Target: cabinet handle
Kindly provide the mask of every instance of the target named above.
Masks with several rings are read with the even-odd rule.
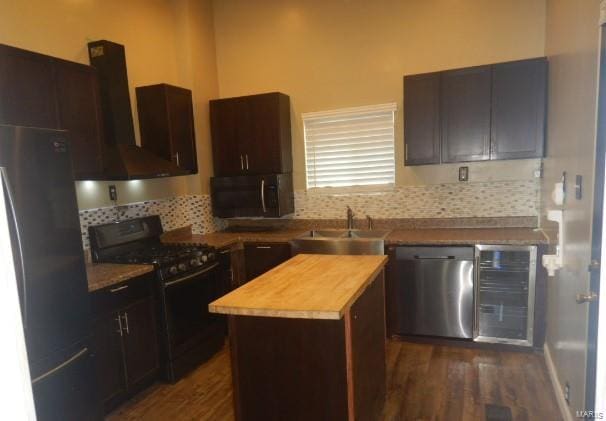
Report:
[[[265,201],[265,192],[264,194],[265,186],[265,181],[263,178],[261,181],[260,192],[262,208],[263,213],[266,213],[267,211]]]
[[[128,288],[130,286],[126,285],[124,285],[122,286],[110,289],[109,291],[112,293],[116,293],[117,292]]]
[[[257,246],[254,248],[259,249],[271,249],[271,246]]]
[[[118,316],[115,320],[117,321],[119,326],[119,330],[116,332],[120,334],[120,336],[123,336],[123,328],[122,323],[121,316],[119,313]]]
[[[249,159],[247,153],[245,156],[246,168],[247,171],[249,168]]]
[[[244,170],[244,164],[243,157],[244,156],[240,155],[241,166],[241,170]]]
[[[408,146],[409,145],[405,144],[405,161],[409,160],[408,159]]]
[[[177,166],[180,166],[179,152],[178,154],[178,151],[175,155]]]
[[[230,281],[233,285],[234,279],[234,273],[233,269],[229,269],[230,279]]]
[[[129,333],[129,328],[128,315],[126,311],[123,316],[124,318],[125,326],[125,330],[128,335]]]

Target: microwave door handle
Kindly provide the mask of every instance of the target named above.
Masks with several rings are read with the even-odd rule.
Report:
[[[260,193],[261,201],[263,213],[266,213],[267,211],[265,201],[265,180],[261,178]]]
[[[18,269],[20,270],[21,274],[22,300],[21,307],[23,318],[23,327],[26,328],[27,324],[27,299],[26,276],[22,241],[14,200],[7,171],[5,167],[0,167],[0,181],[2,184],[8,200],[12,222],[14,228],[17,245],[17,250],[13,250],[13,253],[16,253],[19,261]]]

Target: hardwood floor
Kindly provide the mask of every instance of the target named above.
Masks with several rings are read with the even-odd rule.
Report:
[[[542,355],[526,353],[501,352],[455,347],[388,341],[387,352],[388,391],[382,419],[386,421],[425,420],[486,420],[488,414],[495,413],[494,421],[507,420],[510,412],[512,420],[557,420],[561,419]],[[157,384],[113,412],[107,419],[111,421],[136,420],[233,420],[230,362],[227,347],[208,362],[174,385]]]

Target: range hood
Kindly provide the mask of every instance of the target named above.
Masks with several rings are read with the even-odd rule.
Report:
[[[164,159],[136,144],[130,99],[124,46],[107,40],[101,40],[88,43],[88,50],[91,65],[96,68],[98,72],[105,141],[105,180],[124,180],[154,178],[187,174],[172,162]]]

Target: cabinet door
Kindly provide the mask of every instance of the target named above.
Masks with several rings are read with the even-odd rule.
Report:
[[[172,160],[182,169],[190,173],[197,173],[197,162],[195,138],[193,111],[192,94],[190,90],[173,87],[167,87],[168,119],[170,123],[170,141],[172,148]]]
[[[405,151],[405,165],[440,164],[440,73],[429,73],[404,77],[404,129]]]
[[[99,178],[103,173],[103,139],[99,97],[99,88],[96,70],[89,66],[64,61],[54,60],[55,81],[60,128],[70,131],[70,146],[75,179]]]
[[[16,125],[46,128],[58,128],[55,91],[54,92],[52,62],[50,57],[7,46],[0,45],[0,124]]]
[[[246,131],[240,136],[240,149],[244,155],[246,174],[268,174],[285,172],[290,170],[284,167],[282,153],[284,149],[290,147],[290,121],[288,100],[284,101],[285,95],[277,93],[254,95],[247,97]],[[288,136],[288,142],[283,138]],[[283,130],[286,125],[288,130]]]
[[[211,138],[212,138],[213,159],[214,173],[215,176],[227,176],[240,175],[244,174],[244,158],[240,150],[239,143],[239,138],[245,134],[245,130],[243,126],[243,119],[247,112],[247,105],[245,100],[241,98],[214,100],[210,101]]]
[[[127,370],[127,379],[128,387],[131,388],[155,375],[159,367],[157,337],[155,315],[152,298],[146,298],[130,305],[122,311],[122,323],[124,330],[124,337],[125,358]]]
[[[547,62],[544,58],[525,60],[493,65],[492,87],[491,159],[503,159],[534,158],[543,157],[544,153],[545,115],[546,102]]]
[[[481,66],[471,68],[442,72],[442,105],[441,109],[442,117],[442,162],[458,162],[488,160],[490,156],[490,120],[491,90],[491,66]]]
[[[244,246],[246,277],[246,281],[249,281],[264,273],[283,262],[291,258],[291,251],[290,244],[286,243],[249,243]]]
[[[122,333],[118,319],[119,315],[115,312],[103,316],[97,319],[93,323],[93,351],[95,358],[96,372],[99,392],[103,401],[106,410],[112,407],[114,402],[122,397],[127,392],[125,370],[122,345]]]

